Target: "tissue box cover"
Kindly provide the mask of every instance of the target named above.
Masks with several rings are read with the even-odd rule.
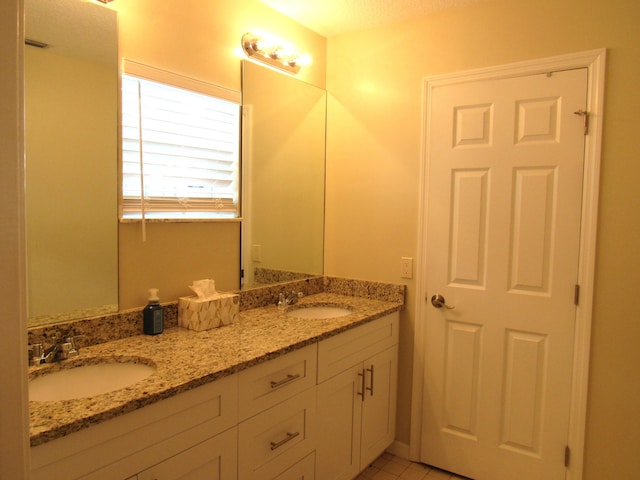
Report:
[[[239,295],[235,294],[227,294],[221,293],[210,299],[202,300],[196,297],[179,297],[178,302],[178,324],[182,327],[197,331],[207,330],[236,322],[239,316]]]

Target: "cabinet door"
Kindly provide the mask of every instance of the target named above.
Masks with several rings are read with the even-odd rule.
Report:
[[[200,480],[204,479],[211,480],[237,480],[237,428],[235,427],[184,451],[138,474],[138,480]]]
[[[362,404],[362,422],[361,455],[360,465],[362,470],[372,462],[393,442],[395,435],[396,413],[397,367],[397,345],[369,358],[364,362],[365,382],[365,395]]]
[[[318,403],[318,440],[316,448],[317,470],[316,468],[317,480],[349,480],[355,477],[360,471],[360,439],[361,431],[362,397],[364,383],[362,363],[341,373],[318,385],[317,395]]]

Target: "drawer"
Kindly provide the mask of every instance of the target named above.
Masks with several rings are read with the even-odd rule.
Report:
[[[315,480],[315,454],[312,453],[307,456],[285,471],[272,480]]]
[[[155,480],[159,479],[168,480],[187,479],[232,480],[237,478],[237,451],[235,447],[237,440],[237,429],[233,428],[190,448],[151,467],[137,474],[137,480]]]
[[[367,358],[398,343],[398,334],[399,314],[396,312],[322,341],[318,344],[318,383],[322,382],[335,375],[363,361]]]
[[[317,351],[317,345],[313,344],[302,349],[294,351],[259,365],[250,368],[239,373],[239,400],[238,408],[240,420],[244,420],[293,396],[314,385],[316,381]]]
[[[208,438],[237,424],[237,375],[233,375],[139,409],[36,447],[31,448],[31,478],[35,480],[55,478],[55,472],[64,472],[67,478],[85,478],[93,480],[124,478]]]
[[[303,458],[315,450],[315,422],[316,388],[313,387],[239,424],[239,446],[238,455],[240,480],[270,480],[294,465]]]

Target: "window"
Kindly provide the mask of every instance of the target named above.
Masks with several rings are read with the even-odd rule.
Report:
[[[239,161],[240,105],[239,93],[127,61],[122,80],[122,193],[121,216],[125,218],[193,219],[198,218],[235,218],[239,216]]]

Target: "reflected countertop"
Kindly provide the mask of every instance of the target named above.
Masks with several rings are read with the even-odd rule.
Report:
[[[140,359],[156,365],[156,372],[149,377],[128,387],[93,397],[57,401],[29,402],[31,446],[36,446],[191,389],[316,342],[401,309],[402,303],[328,293],[319,293],[302,298],[294,307],[309,305],[336,305],[349,308],[354,312],[342,317],[323,319],[304,319],[290,316],[274,305],[241,311],[238,322],[219,328],[198,332],[177,327],[166,329],[162,334],[154,336],[139,335],[82,348],[74,363],[92,359],[117,356],[123,359]],[[62,363],[30,368],[30,375],[34,375],[37,369],[64,367]]]

